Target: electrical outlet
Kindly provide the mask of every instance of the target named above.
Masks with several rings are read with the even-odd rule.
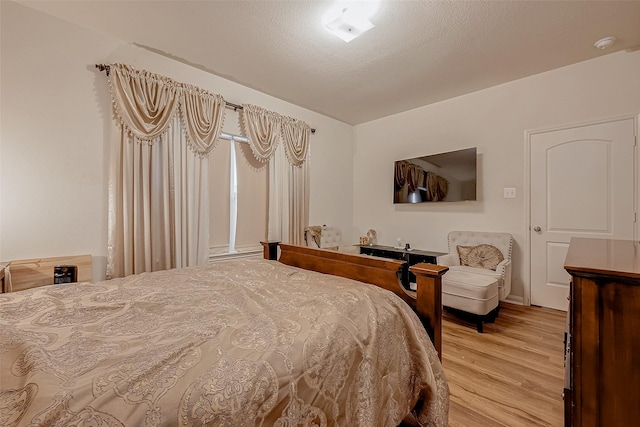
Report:
[[[504,199],[511,198],[515,199],[516,197],[516,188],[504,188]]]

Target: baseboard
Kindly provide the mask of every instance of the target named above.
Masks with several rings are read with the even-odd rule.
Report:
[[[253,258],[262,257],[263,253],[262,251],[253,251],[249,252],[241,252],[227,253],[214,255],[210,255],[208,261],[209,263],[213,263],[219,261],[234,259]]]
[[[510,295],[503,301],[505,302],[523,306],[525,305],[524,300],[524,298],[520,296]]]

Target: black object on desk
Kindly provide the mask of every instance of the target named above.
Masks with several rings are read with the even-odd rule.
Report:
[[[77,265],[58,265],[54,267],[54,284],[73,283],[77,281]]]

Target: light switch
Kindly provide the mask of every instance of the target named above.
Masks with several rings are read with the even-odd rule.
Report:
[[[504,188],[504,197],[505,199],[510,198],[516,198],[516,188]]]

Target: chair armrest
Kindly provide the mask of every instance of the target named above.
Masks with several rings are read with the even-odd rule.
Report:
[[[512,271],[511,273],[512,265],[511,260],[506,259],[497,265],[496,272],[500,273],[503,279],[502,284],[500,291],[500,299],[503,300],[507,298],[510,294],[511,290],[511,281]]]
[[[320,238],[321,237],[310,230],[305,230],[304,234],[304,238],[306,246],[314,248],[319,248],[318,243],[317,245],[316,238],[318,242]]]
[[[505,259],[499,263],[496,267],[496,272],[501,274],[501,275],[504,279],[505,274],[508,270],[510,272],[511,263],[511,259]]]
[[[459,265],[459,258],[457,254],[451,253],[437,257],[437,261],[438,265],[450,266],[454,266]]]

